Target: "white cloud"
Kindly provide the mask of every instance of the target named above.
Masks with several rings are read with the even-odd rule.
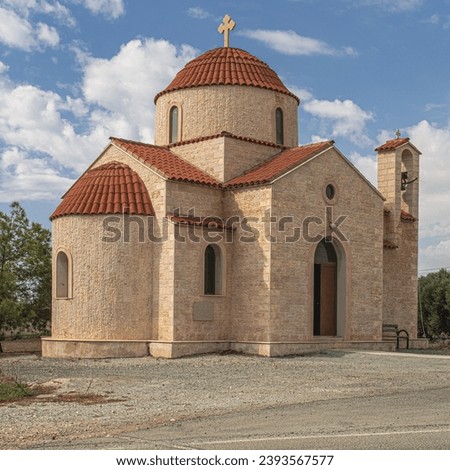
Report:
[[[189,16],[196,19],[206,19],[211,17],[212,15],[201,7],[190,7],[192,8],[188,8],[187,12],[188,16]]]
[[[57,2],[54,5],[44,1],[38,2],[35,0],[18,0],[14,2],[10,0],[5,0],[4,5],[10,7],[6,8],[0,7],[0,42],[8,46],[26,51],[37,50],[41,50],[46,47],[50,47],[54,48],[58,46],[60,41],[59,35],[55,27],[42,22],[35,24],[30,20],[30,13],[53,14],[69,25],[73,25],[74,21],[68,10]]]
[[[78,0],[78,3],[81,3],[86,8],[94,14],[103,16],[109,19],[116,19],[121,16],[125,13],[125,8],[123,0]]]
[[[0,7],[0,41],[8,46],[22,49],[28,51],[37,46],[37,43],[32,26],[27,20],[22,18],[13,11]]]
[[[43,45],[47,45],[51,47],[55,47],[58,46],[60,40],[59,35],[54,27],[49,26],[43,23],[38,23],[36,35],[39,42]]]
[[[350,100],[337,100],[331,101],[327,100],[311,99],[303,104],[303,109],[315,117],[319,119],[324,131],[328,136],[337,137],[343,137],[348,139],[355,144],[361,146],[373,144],[371,140],[366,133],[366,125],[368,121],[373,120],[373,114],[360,108],[357,104]]]
[[[0,74],[2,74],[8,71],[9,70],[9,66],[4,63],[0,61]]]
[[[55,198],[63,193],[73,180],[65,176],[82,172],[96,157],[108,142],[109,135],[117,135],[121,137],[148,141],[152,140],[154,113],[153,99],[155,94],[165,88],[178,70],[197,53],[187,45],[178,49],[168,42],[149,39],[132,41],[122,46],[117,55],[108,60],[79,55],[84,76],[81,86],[81,97],[67,96],[33,86],[14,83],[7,75],[7,66],[0,61],[0,183],[1,188],[0,201],[8,202],[20,196],[20,200]]]
[[[365,177],[377,188],[377,163],[375,155],[363,155],[357,152],[352,152],[348,157],[352,162]]]
[[[56,18],[60,22],[70,27],[76,26],[76,21],[72,15],[71,11],[68,8],[56,1],[57,2],[50,3],[46,1],[41,1],[39,4],[39,12],[50,15]]]
[[[100,115],[99,121],[106,119],[111,123],[115,121],[117,130],[124,132],[132,138],[138,138],[148,141],[153,139],[153,120],[154,116],[153,97],[169,83],[186,62],[195,56],[195,50],[188,46],[182,46],[178,51],[169,41],[149,39],[146,40],[133,40],[122,46],[118,54],[109,60],[105,59],[91,58],[84,59],[86,63],[83,84],[83,91],[87,103],[98,105],[104,110],[95,119]]]
[[[27,153],[20,150],[16,147],[11,147],[0,153],[0,202],[10,202],[14,200],[52,200],[64,193],[74,182],[72,179],[60,175],[52,166],[52,162],[44,158],[31,158]]]
[[[329,45],[324,41],[312,38],[301,36],[295,32],[290,30],[285,31],[277,30],[266,30],[259,29],[255,30],[243,30],[237,34],[263,42],[268,47],[286,55],[330,55],[334,56],[347,55],[356,55],[356,51],[350,47],[345,47],[337,49]]]
[[[78,111],[79,103],[75,100],[67,100],[53,92],[45,91],[30,85],[16,85],[5,80],[0,86],[0,134],[7,147],[14,146],[28,153],[48,154],[54,162],[72,169],[82,170],[92,157],[92,148],[100,148],[99,136],[93,132],[83,135],[77,135],[74,125],[62,115],[70,111],[73,105]],[[107,133],[105,129],[104,139]]]
[[[61,24],[72,27],[75,26],[76,22],[69,9],[57,1],[37,0],[2,0],[3,5],[10,10],[13,10],[20,16],[27,19],[35,13],[52,16]]]
[[[309,101],[309,100],[313,99],[313,94],[308,90],[294,86],[289,86],[289,90],[301,100],[301,104],[305,101]]]
[[[424,1],[422,0],[350,0],[354,3],[365,6],[372,6],[379,7],[388,11],[393,12],[400,12],[411,11],[415,10],[419,8],[423,5]]]
[[[431,244],[420,249],[419,254],[419,269],[424,271],[427,270],[436,270],[440,268],[450,268],[450,238],[440,241],[435,244]],[[421,274],[426,274],[426,272],[422,272]]]

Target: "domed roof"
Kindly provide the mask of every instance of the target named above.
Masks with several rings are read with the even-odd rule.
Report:
[[[60,204],[51,216],[50,220],[60,217],[70,215],[128,214],[151,215],[155,214],[147,189],[138,174],[125,164],[114,162],[110,162],[87,171],[68,191]]]
[[[182,89],[196,87],[216,85],[237,85],[258,87],[283,93],[293,97],[299,101],[299,99],[287,89],[278,76],[267,64],[256,57],[241,49],[226,47],[221,47],[206,52],[195,59],[187,63],[183,69],[178,73],[168,87],[156,95],[155,99],[155,103],[160,96],[169,92]]]

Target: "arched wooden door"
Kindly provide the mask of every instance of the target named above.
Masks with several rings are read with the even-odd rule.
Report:
[[[332,242],[328,242],[323,239],[318,245],[316,249],[314,261],[314,313],[313,332],[314,336],[337,336],[337,257],[335,249]]]

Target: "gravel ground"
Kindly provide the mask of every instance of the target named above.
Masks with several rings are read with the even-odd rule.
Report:
[[[69,360],[41,358],[37,355],[4,355],[0,357],[0,372],[37,387],[39,394],[31,399],[0,404],[0,449],[25,449],[54,440],[69,440],[112,435],[158,424],[200,416],[225,414],[233,411],[257,409],[340,398],[371,396],[400,393],[410,390],[450,387],[450,357],[405,354],[377,354],[334,351],[314,355],[279,358],[265,358],[233,354],[205,355],[173,360],[156,359],[149,357],[133,359]]]

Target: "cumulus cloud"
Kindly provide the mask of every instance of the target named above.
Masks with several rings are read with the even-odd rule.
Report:
[[[79,55],[83,76],[79,96],[66,96],[31,85],[14,83],[8,76],[6,64],[0,61],[0,179],[2,190],[0,201],[8,202],[17,197],[13,189],[20,190],[20,200],[57,198],[71,185],[72,178],[83,171],[107,144],[109,135],[117,135],[125,138],[149,141],[153,139],[154,95],[165,87],[180,68],[198,52],[186,45],[178,49],[167,41],[148,39],[131,41],[123,46],[117,54],[109,60],[92,57],[83,54]]]
[[[51,15],[64,25],[71,26],[75,26],[75,21],[69,10],[58,2],[50,3],[43,0],[4,0],[3,4],[0,8],[0,42],[10,47],[20,49],[25,51],[42,50],[48,47],[54,48],[58,46],[60,42],[60,37],[56,28],[43,22],[34,23],[32,17],[34,14],[47,15]]]
[[[40,43],[45,46],[55,47],[59,45],[60,39],[59,35],[55,28],[43,23],[38,23],[37,26],[36,36],[39,42]]]
[[[11,147],[0,153],[0,202],[10,202],[13,200],[47,200],[54,199],[56,194],[62,194],[73,184],[74,180],[60,175],[54,167],[49,158],[31,158],[26,152],[22,151],[16,147]]]
[[[334,138],[339,137],[343,137],[348,139],[355,144],[359,146],[363,146],[372,144],[372,140],[366,135],[366,126],[367,122],[373,120],[374,118],[372,113],[364,110],[351,100],[339,100],[337,99],[333,101],[316,99],[313,98],[303,103],[303,109],[319,120],[326,134]]]
[[[4,44],[11,47],[22,49],[28,51],[35,47],[37,47],[38,43],[31,24],[25,19],[20,17],[18,14],[11,10],[0,7],[0,41]]]
[[[365,177],[377,188],[377,165],[376,156],[372,154],[368,155],[364,155],[357,152],[352,152],[348,157],[352,162]]]
[[[425,270],[426,271],[431,271],[437,270],[441,268],[450,268],[450,240],[449,238],[439,241],[435,244],[431,244],[427,246],[421,247],[419,254],[419,266],[422,272],[419,274],[426,274]]]
[[[94,14],[103,16],[109,19],[116,19],[121,16],[125,13],[125,8],[123,0],[78,0],[78,3],[80,3],[86,8]]]
[[[351,47],[344,47],[337,49],[333,47],[321,40],[302,36],[291,30],[269,30],[258,29],[254,30],[244,30],[238,33],[238,34],[261,42],[270,48],[287,55],[330,55],[334,56],[349,55],[357,55],[356,51]]]
[[[179,50],[167,41],[150,39],[144,40],[135,39],[122,46],[117,55],[110,59],[89,58],[85,59],[83,90],[86,101],[91,104],[99,105],[103,110],[100,120],[106,118],[111,121],[116,121],[121,131],[132,138],[138,138],[148,141],[153,139],[153,124],[154,112],[153,99],[156,94],[164,88],[187,61],[193,59],[196,53],[195,49],[188,46],[182,46]]]
[[[37,0],[2,0],[3,5],[16,11],[20,16],[28,18],[34,13],[50,15],[57,19],[60,22],[70,26],[75,26],[75,21],[69,9],[57,1]]]

